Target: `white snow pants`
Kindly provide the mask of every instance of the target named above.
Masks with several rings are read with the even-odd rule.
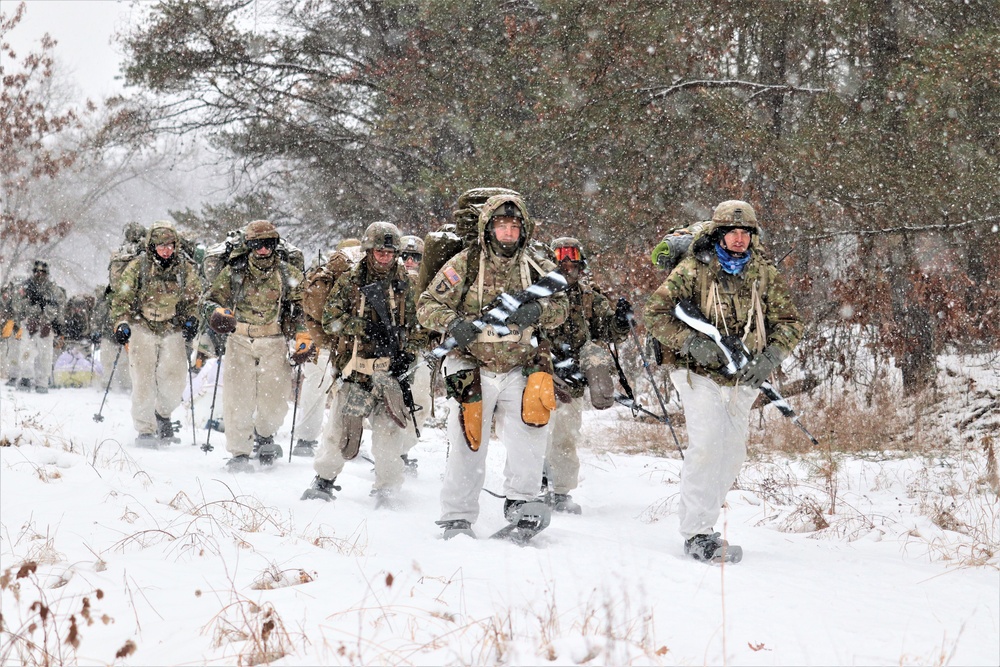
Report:
[[[687,426],[688,444],[682,467],[679,509],[679,532],[686,539],[698,534],[711,534],[721,511],[726,495],[735,481],[746,458],[746,446],[749,429],[749,412],[759,391],[743,385],[732,387],[720,385],[707,377],[690,372],[686,369],[678,369],[670,372],[670,378],[682,401]]]
[[[48,387],[53,368],[53,345],[54,339],[51,333],[43,338],[38,333],[31,335],[24,329],[19,347],[19,359],[18,378],[30,380],[32,387]]]
[[[589,399],[585,394],[582,398],[575,398],[569,403],[559,402],[557,408],[552,414],[549,426],[548,441],[545,459],[545,467],[549,485],[552,491],[559,494],[567,494],[578,486],[580,465],[577,449],[577,442],[579,438],[582,424],[582,417],[585,401],[589,404]]]
[[[180,332],[157,335],[141,322],[133,326],[128,348],[129,372],[133,388],[131,413],[134,427],[139,434],[155,434],[157,430],[156,414],[169,418],[174,409],[180,404],[187,378],[187,365],[185,344]]]
[[[298,412],[298,422],[296,426],[296,439],[308,441],[319,441],[329,397],[328,393],[334,385],[337,370],[330,362],[331,350],[324,348],[319,351],[317,361],[302,364],[302,382],[300,390]]]
[[[406,450],[405,429],[401,428],[387,415],[384,402],[378,401],[368,419],[372,429],[371,452],[375,467],[375,489],[396,490],[402,486],[404,479],[404,463],[400,457]],[[328,480],[335,479],[342,471],[345,465],[345,460],[339,445],[344,422],[340,415],[341,411],[341,399],[347,396],[346,387],[336,391],[331,409],[328,427],[324,430],[314,462],[314,469],[317,475]]]
[[[472,524],[477,520],[480,510],[479,501],[486,475],[486,461],[494,414],[498,421],[497,430],[501,435],[507,451],[504,473],[505,478],[503,492],[507,499],[534,500],[539,492],[548,433],[551,424],[543,427],[535,427],[525,424],[521,417],[522,396],[527,380],[518,366],[507,373],[497,373],[481,370],[483,401],[482,443],[477,452],[468,447],[460,417],[461,410],[457,401],[450,398],[448,422],[449,452],[441,494],[442,520],[466,519]]]
[[[121,346],[111,338],[102,338],[99,356],[104,374],[102,378],[102,389],[108,387],[109,374],[114,370],[114,374],[108,391],[126,393],[130,392],[132,386],[128,350]],[[118,356],[118,364],[117,368],[114,367],[115,357]],[[120,357],[118,354],[119,348],[121,349]]]
[[[229,334],[222,363],[223,373],[223,410],[227,451],[234,456],[252,454],[254,430],[261,436],[274,436],[288,412],[292,370],[287,361],[287,344],[283,335],[254,338],[233,333]]]

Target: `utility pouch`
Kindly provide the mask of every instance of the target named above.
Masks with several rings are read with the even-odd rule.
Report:
[[[444,377],[448,397],[458,401],[460,409],[460,420],[466,440],[467,446],[473,451],[478,451],[482,442],[483,408],[482,399],[482,388],[480,370],[476,368],[460,370]]]
[[[375,371],[372,375],[372,394],[377,400],[381,400],[385,407],[386,412],[396,425],[402,428],[406,427],[409,413],[407,408],[399,381],[385,371]]]

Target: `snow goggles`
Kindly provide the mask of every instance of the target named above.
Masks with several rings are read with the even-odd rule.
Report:
[[[414,252],[403,252],[400,256],[402,261],[404,262],[412,260],[418,263],[422,262],[422,254]]]
[[[579,248],[572,246],[566,246],[557,248],[553,251],[558,262],[568,260],[576,262],[582,261],[582,256]]]
[[[254,252],[262,248],[266,248],[273,251],[278,246],[279,240],[276,238],[266,238],[262,239],[254,239],[246,241],[247,248]]]

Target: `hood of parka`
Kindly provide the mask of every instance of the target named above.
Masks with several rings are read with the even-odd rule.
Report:
[[[497,256],[486,235],[486,228],[495,212],[509,202],[515,205],[520,212],[522,221],[522,236],[519,240],[518,252],[527,247],[531,240],[536,223],[529,217],[524,200],[519,195],[501,194],[491,197],[484,203],[480,213],[478,227],[478,236],[481,249],[488,250],[491,255]]]
[[[146,245],[148,254],[161,266],[167,266],[173,263],[175,258],[181,250],[179,236],[171,222],[163,220],[159,220],[152,223],[146,235]],[[164,259],[157,254],[155,247],[157,244],[174,243],[174,252],[170,258]]]

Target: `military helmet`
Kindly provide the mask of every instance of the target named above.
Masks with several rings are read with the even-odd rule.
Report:
[[[365,231],[362,240],[362,249],[366,251],[374,249],[389,249],[398,252],[401,245],[401,233],[397,226],[387,221],[372,222]]]
[[[271,238],[276,239],[280,238],[278,231],[274,225],[270,221],[264,220],[257,220],[249,223],[244,230],[244,239],[248,241],[259,239],[267,239]]]
[[[758,231],[758,226],[755,211],[749,203],[739,200],[728,200],[719,204],[715,209],[712,217],[713,229],[728,228],[742,228],[752,231]]]
[[[458,197],[456,208],[452,213],[457,235],[468,240],[476,237],[478,229],[478,223],[480,211],[487,200],[495,195],[507,195],[521,197],[516,191],[505,188],[495,187],[470,188]]]
[[[566,259],[586,263],[586,257],[581,242],[577,239],[573,237],[560,237],[551,241],[550,246],[558,262]]]
[[[413,235],[406,235],[401,238],[401,252],[407,253],[416,253],[423,254],[424,250],[424,241],[419,236]]]
[[[44,259],[35,259],[33,265],[32,272],[40,272],[49,273],[49,262]]]
[[[511,217],[523,220],[523,215],[520,208],[512,201],[506,201],[494,210],[491,215],[491,218],[500,217]]]
[[[149,233],[149,242],[150,246],[155,246],[159,244],[174,243],[178,243],[178,236],[172,224],[168,221],[159,220],[153,223],[150,228]]]

